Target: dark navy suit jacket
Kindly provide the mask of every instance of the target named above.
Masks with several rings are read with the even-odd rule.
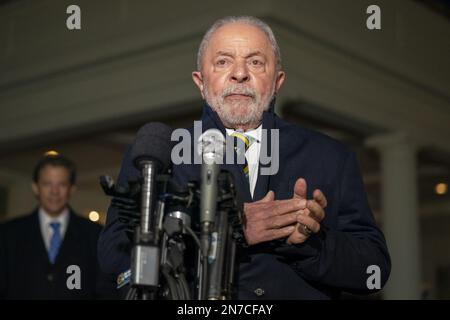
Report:
[[[338,297],[341,291],[356,293],[369,293],[376,292],[367,288],[367,268],[372,265],[379,266],[381,273],[381,286],[387,281],[390,271],[390,259],[383,234],[376,225],[369,207],[355,154],[339,142],[325,135],[286,122],[270,112],[264,112],[262,126],[269,131],[267,142],[270,150],[270,129],[279,129],[279,171],[273,175],[259,175],[252,199],[248,183],[239,165],[222,165],[233,174],[240,198],[246,202],[256,201],[264,197],[269,190],[273,190],[277,200],[292,198],[294,185],[297,179],[301,177],[306,178],[308,199],[312,198],[312,192],[316,189],[322,190],[327,198],[328,204],[320,232],[310,236],[305,243],[297,245],[289,245],[282,239],[251,246],[238,252],[239,267],[237,273],[237,299],[328,299]],[[120,273],[130,268],[130,244],[125,232],[125,226],[119,221],[114,208],[109,208],[107,223],[100,237],[98,250],[101,265],[107,273]],[[199,180],[201,165],[181,164],[173,167],[173,176],[179,184],[192,180]],[[225,129],[217,115],[209,106],[205,106],[202,118],[202,129],[217,128],[225,135]],[[122,183],[139,176],[139,172],[133,167],[128,151],[123,161],[118,183]]]
[[[54,264],[50,263],[40,228],[37,208],[32,214],[10,221],[0,226],[0,299],[115,299],[120,298],[112,281],[112,277],[101,272],[97,258],[97,244],[101,228],[100,226],[86,219],[80,217],[71,210],[66,232]],[[68,289],[67,284],[67,278],[74,273],[67,273],[67,269],[71,264],[80,267],[80,289]]]

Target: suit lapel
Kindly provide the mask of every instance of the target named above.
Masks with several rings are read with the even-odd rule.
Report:
[[[265,164],[259,163],[258,170],[258,176],[254,192],[253,201],[257,201],[261,199],[266,195],[269,190],[269,186],[271,177],[270,175],[261,175],[261,168],[270,167],[271,163]],[[262,135],[260,155],[261,158],[261,153],[263,149],[263,146],[267,146],[267,153],[271,151],[271,129],[275,129],[274,114],[266,112],[263,113],[262,129],[268,133]],[[267,157],[270,154],[266,154]]]
[[[30,243],[36,244],[36,246],[31,246],[34,252],[31,254],[42,260],[49,264],[48,252],[46,248],[42,232],[41,233],[40,221],[38,213],[38,208],[32,214],[32,223],[29,238],[30,236]]]
[[[76,231],[77,230],[78,218],[70,208],[69,220],[66,231],[57,256],[55,262],[55,264],[66,262],[70,257],[70,253],[77,252],[76,248],[79,244],[79,240],[77,239],[79,236]]]

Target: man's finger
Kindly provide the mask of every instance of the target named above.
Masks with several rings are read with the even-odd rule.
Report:
[[[253,205],[252,206],[264,203],[268,203],[272,201],[274,201],[275,195],[273,191],[269,191],[261,200],[253,202],[248,203],[244,203],[244,208],[249,205]]]
[[[306,208],[307,202],[305,199],[289,199],[287,200],[279,200],[275,202],[273,206],[273,210],[270,211],[268,216],[267,217],[284,215],[284,214],[292,212],[295,212]]]
[[[327,204],[327,200],[325,196],[321,190],[320,189],[316,189],[313,193],[313,197],[319,204],[322,208],[326,208]]]
[[[301,209],[305,209],[307,201],[304,199],[290,199],[286,200],[278,200],[265,203],[264,202],[244,203],[244,213],[247,223],[257,221],[259,221],[273,217],[281,216],[290,213],[298,213]]]
[[[308,200],[307,203],[307,209],[311,210],[309,215],[317,221],[319,222],[322,221],[325,216],[324,210],[323,209],[316,200]]]
[[[296,227],[296,231],[292,234],[296,235],[300,235],[306,238],[308,238],[313,232],[311,229],[304,224],[302,223],[297,223]]]
[[[306,225],[313,233],[316,233],[320,231],[320,225],[316,220],[311,217],[303,215],[299,215],[297,218],[297,221],[302,224]],[[303,231],[298,230],[301,232]],[[302,228],[301,225],[300,228]]]
[[[269,202],[274,200],[275,199],[275,195],[273,191],[270,190],[262,199],[257,202]]]
[[[292,197],[297,198],[306,199],[307,193],[307,187],[306,180],[302,178],[298,178],[294,186],[294,196]]]
[[[265,203],[263,202],[246,203],[244,209],[247,212],[252,212],[251,216],[260,219],[264,219],[276,216],[284,215],[284,214],[292,212],[296,212],[302,209],[306,209],[307,200],[303,199],[288,199],[286,200],[277,200],[270,202]]]
[[[302,243],[309,237],[298,231],[298,227],[300,226],[299,222],[296,227],[296,230],[288,237],[287,242],[289,244],[293,244]]]
[[[291,214],[287,214],[280,216],[273,217],[263,220],[265,224],[266,229],[279,229],[286,226],[294,224],[297,222],[297,213],[289,213]]]
[[[263,233],[263,241],[269,241],[287,237],[291,235],[295,230],[295,226],[289,226],[282,228],[278,229],[274,229],[268,230]]]

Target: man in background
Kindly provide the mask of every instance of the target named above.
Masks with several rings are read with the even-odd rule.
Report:
[[[70,196],[75,191],[76,169],[72,161],[60,155],[47,155],[40,159],[34,170],[32,188],[39,205],[27,216],[15,219],[0,226],[0,299],[80,299],[115,298],[115,291],[110,281],[105,274],[100,273],[98,266],[96,245],[101,228],[100,226],[76,215],[69,205]]]

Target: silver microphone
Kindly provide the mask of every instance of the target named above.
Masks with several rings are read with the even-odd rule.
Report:
[[[220,164],[222,164],[225,150],[225,139],[222,133],[216,129],[209,129],[202,134],[199,139],[199,154],[202,155],[201,184],[201,203],[200,220],[201,224],[207,223],[213,225],[215,220],[217,199],[217,178],[220,171]]]
[[[225,150],[225,138],[219,130],[215,129],[209,129],[200,136],[198,142],[198,154],[202,156],[201,181],[200,219],[201,227],[201,244],[202,260],[201,269],[199,272],[199,299],[202,300],[206,298],[208,285],[208,262],[207,257],[209,252],[211,236],[215,221],[216,216],[217,198],[218,183],[217,179],[220,171],[220,166],[223,162],[223,158]]]

